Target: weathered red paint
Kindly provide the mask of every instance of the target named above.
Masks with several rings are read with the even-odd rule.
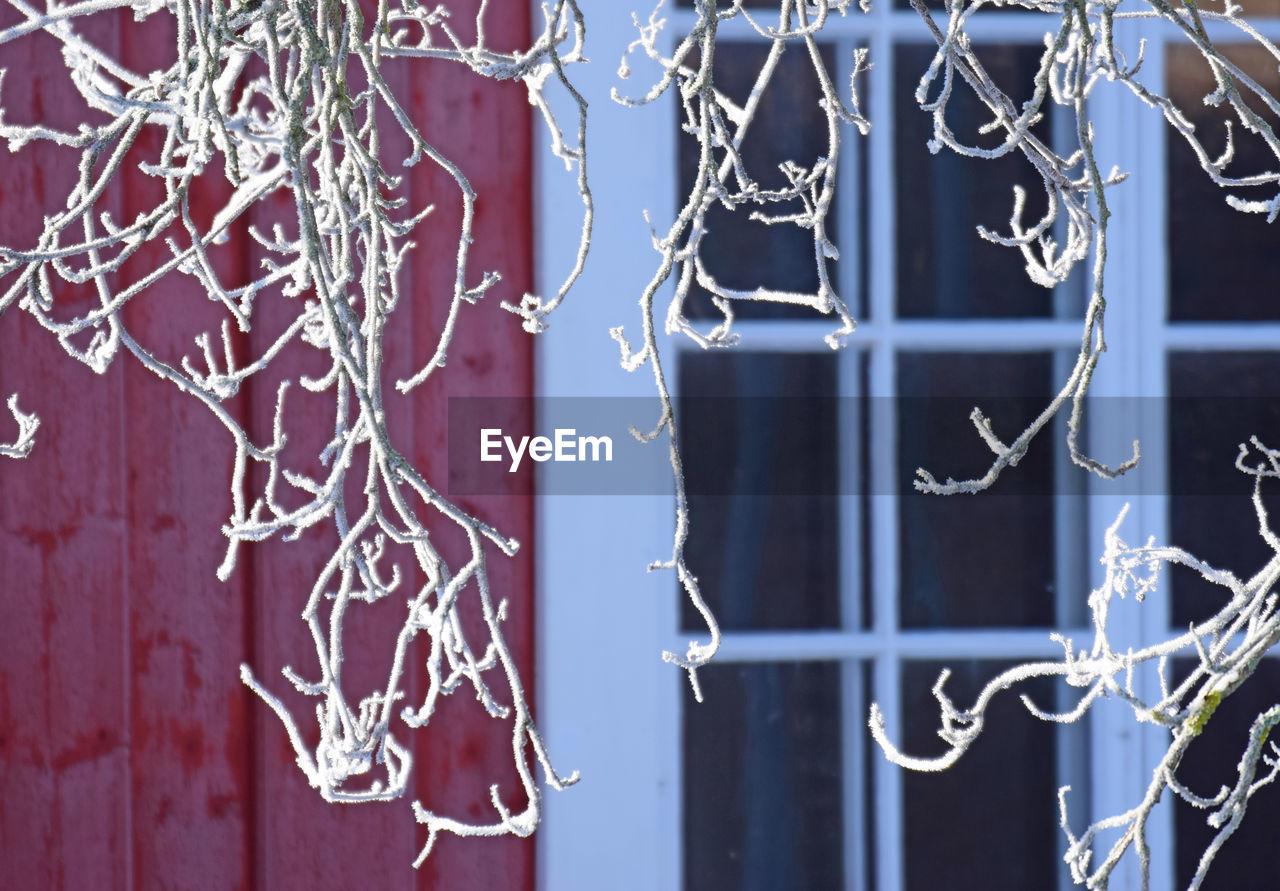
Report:
[[[533,844],[526,840],[442,840],[422,872],[408,868],[424,838],[408,804],[328,806],[305,784],[278,720],[239,683],[237,665],[247,660],[273,690],[290,695],[281,665],[312,673],[315,654],[298,615],[321,558],[318,544],[269,542],[242,548],[238,569],[226,585],[213,576],[222,555],[220,526],[229,513],[230,438],[207,410],[124,355],[101,377],[68,358],[52,337],[14,312],[0,320],[0,397],[18,391],[23,409],[38,411],[44,422],[32,457],[0,465],[0,886],[28,889],[207,888],[533,889]],[[479,195],[472,278],[497,269],[504,281],[486,301],[465,311],[446,373],[408,396],[387,393],[393,429],[429,476],[445,475],[447,398],[452,395],[532,395],[532,345],[515,318],[497,307],[532,287],[530,118],[522,87],[479,80],[455,65],[415,63],[391,66],[389,75],[427,138],[460,162]],[[416,735],[416,794],[448,814],[488,820],[488,784],[498,781],[509,806],[521,808],[506,723],[490,720],[467,695],[447,701],[428,732]],[[403,376],[430,356],[446,306],[460,208],[454,183],[424,162],[405,176],[415,202],[438,205],[405,274],[402,301],[389,330],[387,381]],[[54,40],[34,35],[0,49],[6,119],[73,125],[80,108]],[[532,504],[523,495],[472,499],[472,506],[525,546],[514,561],[495,555],[490,567],[495,593],[510,601],[509,640],[533,693]],[[0,150],[0,244],[31,243],[47,202],[59,202],[75,172],[65,153],[34,145],[13,156]],[[191,335],[220,311],[188,285],[170,279],[128,307],[130,332],[165,357],[191,351]],[[161,63],[174,47],[161,29],[101,15],[94,32],[99,45],[138,66]],[[245,388],[231,406],[261,441],[269,438],[275,384],[266,378]],[[294,387],[290,409],[292,430],[294,455],[323,438],[332,420]],[[383,652],[400,619],[390,601],[374,618],[352,622],[348,653]],[[512,48],[528,39],[527,3],[490,3],[489,43]],[[134,174],[112,192],[114,206],[126,220],[154,198],[154,182]],[[373,685],[384,668],[349,658],[351,689]],[[226,187],[202,185],[196,213],[217,205]],[[238,243],[241,268],[221,270],[232,279],[257,261],[247,240]],[[290,307],[264,303],[260,330],[269,331]],[[161,255],[155,250],[132,261],[135,274]],[[294,697],[303,724],[314,706]],[[255,218],[290,211],[285,199]],[[0,28],[17,17],[7,5],[0,13]],[[10,438],[11,420],[0,417],[0,438]],[[242,345],[248,349],[267,335],[255,332]],[[73,305],[89,295],[66,293]]]

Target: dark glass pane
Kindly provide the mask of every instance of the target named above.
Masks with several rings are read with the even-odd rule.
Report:
[[[924,467],[941,480],[983,477],[994,456],[968,419],[973,406],[981,407],[1002,440],[1010,443],[1045,406],[1050,388],[1051,355],[1047,353],[902,353],[898,359],[898,471],[902,484],[899,506],[900,566],[900,623],[905,627],[971,627],[1048,626],[1054,624],[1054,560],[1053,457],[1056,444],[1052,431],[1042,432],[1017,467],[1006,470],[991,489],[977,496],[919,494],[910,485],[917,467]]]
[[[1274,659],[1264,659],[1252,677],[1239,690],[1221,702],[1183,758],[1176,776],[1191,792],[1211,799],[1223,785],[1233,788],[1238,778],[1237,767],[1248,742],[1249,729],[1256,716],[1280,701],[1280,664]],[[1280,874],[1280,847],[1275,842],[1275,825],[1280,816],[1280,787],[1266,786],[1251,799],[1239,828],[1219,851],[1202,887],[1238,891],[1262,891],[1275,888]],[[1178,798],[1175,809],[1177,887],[1187,888],[1197,869],[1201,855],[1218,832],[1205,822],[1212,810],[1200,810]],[[1179,677],[1185,677],[1193,667],[1189,661],[1178,665]],[[1257,780],[1269,769],[1260,763]]]
[[[840,693],[840,666],[835,662],[714,664],[699,671],[705,698],[701,704],[684,697],[684,885],[685,889],[738,889],[742,891],[815,891],[844,889]]]
[[[1007,232],[1013,205],[1013,187],[1020,184],[1028,191],[1023,223],[1028,226],[1041,217],[1047,206],[1039,175],[1019,152],[994,160],[963,157],[946,148],[932,156],[926,145],[933,136],[933,117],[915,104],[915,91],[937,48],[912,44],[894,48],[894,108],[897,221],[896,226],[898,315],[905,317],[1020,317],[1053,315],[1054,292],[1029,281],[1021,252],[980,239],[975,228],[980,224],[996,232]],[[1005,45],[980,47],[979,56],[989,74],[1018,104],[1029,98],[1042,47]],[[956,82],[946,121],[960,141],[989,148],[1001,142],[999,134],[978,135],[978,128],[990,120],[989,113],[966,83]],[[1034,129],[1040,138],[1049,139],[1047,123],[1043,122]]]
[[[1280,319],[1280,303],[1271,284],[1280,279],[1280,252],[1276,226],[1267,224],[1265,215],[1240,213],[1226,204],[1228,194],[1249,200],[1270,199],[1275,193],[1275,185],[1225,189],[1213,183],[1199,165],[1191,148],[1181,136],[1166,126],[1168,153],[1169,209],[1168,213],[1170,318],[1178,320]],[[1197,50],[1188,45],[1173,45],[1166,52],[1166,73],[1169,95],[1193,125],[1209,156],[1217,158],[1226,146],[1226,121],[1235,118],[1226,102],[1217,108],[1205,104],[1205,96],[1217,89],[1211,71]],[[1225,172],[1230,176],[1245,176],[1275,170],[1277,162],[1260,138],[1244,130],[1237,119],[1232,126],[1236,156]],[[1225,47],[1224,53],[1265,89],[1280,94],[1280,77],[1274,59],[1260,46]],[[1274,128],[1280,123],[1276,116],[1246,94],[1246,102]]]
[[[724,630],[820,628],[840,625],[839,588],[836,355],[731,352],[686,353],[680,362],[680,436],[692,522],[685,552],[691,570],[700,580],[703,594]],[[701,628],[701,619],[682,595],[682,628]]]
[[[876,825],[877,769],[884,756],[863,726],[858,731],[865,734],[864,756],[862,768],[863,772],[864,788],[861,811],[866,832],[861,836],[866,846],[866,855],[864,859],[866,874],[865,889],[879,889],[878,873]],[[864,662],[859,665],[858,674],[864,703],[873,700],[869,694],[873,687],[873,669],[870,663]]]
[[[819,282],[812,233],[791,224],[769,225],[748,218],[756,210],[765,210],[772,216],[804,210],[800,202],[759,208],[743,206],[732,212],[717,204],[706,215],[707,234],[701,244],[701,255],[707,271],[728,289],[749,290],[760,287],[815,295]],[[762,189],[786,188],[789,184],[778,165],[787,160],[808,167],[828,152],[826,116],[817,105],[822,93],[809,55],[797,46],[784,52],[762,96],[741,151],[746,169]],[[712,71],[716,87],[737,103],[746,102],[769,50],[765,43],[718,42]],[[736,316],[748,319],[821,317],[810,308],[762,301],[738,301],[733,304]],[[682,207],[692,187],[699,160],[697,141],[681,130],[678,139],[679,190],[677,200]],[[694,282],[685,309],[689,318],[719,319],[721,315],[706,292]],[[829,239],[836,241],[836,212],[834,202],[826,220]],[[835,71],[832,47],[823,45],[820,53],[828,72]]]
[[[1217,567],[1228,569],[1245,579],[1255,574],[1273,553],[1260,536],[1251,497],[1254,479],[1234,469],[1239,445],[1254,435],[1270,447],[1280,447],[1280,401],[1274,398],[1280,379],[1280,353],[1185,352],[1171,354],[1168,361],[1169,389],[1169,459],[1172,543]],[[1202,580],[1195,572],[1175,569],[1171,576],[1173,626],[1180,627],[1213,614],[1224,603],[1225,589]],[[1271,513],[1273,529],[1280,512],[1280,486],[1264,483],[1264,501]]]
[[[1030,715],[1013,692],[998,694],[988,707],[984,733],[952,768],[936,773],[903,772],[906,887],[909,891],[936,891],[940,889],[982,889],[986,891],[1021,891],[1056,887],[1062,839],[1058,827],[1055,727]],[[946,745],[936,736],[941,723],[938,704],[931,691],[943,666],[952,669],[945,689],[959,709],[971,707],[982,686],[1011,664],[991,661],[907,662],[903,669],[904,751],[916,756],[933,757],[945,753]],[[1046,678],[1018,686],[1041,708],[1053,708],[1053,684]]]

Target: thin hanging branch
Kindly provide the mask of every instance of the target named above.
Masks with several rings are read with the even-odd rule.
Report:
[[[657,293],[675,276],[674,293],[665,312],[665,333],[685,335],[706,349],[734,345],[732,304],[737,301],[768,301],[807,306],[821,313],[835,313],[841,326],[825,339],[832,348],[839,348],[856,327],[852,315],[831,282],[828,263],[839,256],[827,233],[827,218],[833,198],[840,151],[841,124],[853,124],[865,135],[870,125],[857,108],[856,77],[866,66],[866,50],[857,51],[848,104],[839,96],[822,60],[816,38],[831,12],[847,13],[849,0],[820,0],[815,4],[782,0],[776,26],[766,26],[737,1],[721,11],[713,0],[699,0],[693,5],[699,20],[668,57],[659,46],[664,22],[655,9],[645,25],[636,20],[639,37],[629,46],[619,73],[630,76],[629,56],[638,51],[662,69],[657,81],[642,98],[625,98],[615,89],[614,100],[628,106],[646,105],[674,92],[683,114],[682,129],[696,140],[699,154],[694,181],[666,235],[652,234],[653,249],[659,254],[659,265],[640,297],[642,345],[634,349],[620,326],[610,330],[621,349],[622,366],[631,371],[649,363],[661,404],[657,425],[643,438],[653,440],[665,434],[676,488],[676,523],[671,558],[652,564],[649,569],[674,569],[684,592],[707,625],[709,640],[690,642],[684,655],[665,651],[663,659],[687,670],[696,699],[702,698],[696,670],[713,659],[720,643],[720,629],[684,556],[690,520],[675,412],[663,365],[656,312]],[[815,294],[794,293],[761,287],[748,291],[727,289],[706,268],[700,255],[708,214],[716,205],[740,213],[751,207],[750,218],[776,226],[794,225],[812,234],[819,285]],[[779,167],[788,185],[778,189],[763,189],[742,158],[741,149],[764,92],[776,72],[779,58],[786,48],[807,53],[821,89],[819,104],[827,123],[827,153],[807,167],[790,161]],[[713,72],[718,25],[741,16],[770,47],[746,102],[738,105],[716,88]],[[684,315],[684,304],[694,281],[707,290],[723,321],[703,336]]]

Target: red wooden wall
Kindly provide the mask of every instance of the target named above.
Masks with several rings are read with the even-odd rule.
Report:
[[[213,574],[223,555],[221,525],[229,515],[230,436],[204,407],[123,355],[100,377],[67,356],[51,336],[13,308],[0,321],[0,397],[18,391],[21,407],[43,418],[34,453],[24,461],[0,460],[0,887],[28,889],[532,889],[533,841],[442,839],[421,871],[409,868],[425,835],[413,821],[409,801],[355,806],[326,805],[305,782],[277,719],[238,679],[238,664],[246,660],[273,691],[288,692],[278,669],[289,663],[310,674],[315,657],[299,615],[324,552],[314,544],[272,542],[242,547],[237,571],[225,585]],[[425,136],[460,164],[479,194],[472,269],[501,271],[499,291],[465,314],[445,374],[408,396],[388,399],[392,428],[430,479],[444,476],[448,395],[532,395],[532,348],[517,319],[496,305],[532,287],[530,112],[521,86],[478,79],[456,64],[395,65],[389,75]],[[396,735],[414,742],[416,796],[443,813],[490,820],[487,786],[498,780],[512,810],[522,808],[506,725],[486,717],[466,692],[445,703],[426,733]],[[390,381],[427,360],[445,312],[461,205],[452,182],[423,163],[409,173],[406,186],[416,204],[436,203],[405,276],[387,347]],[[33,35],[0,48],[6,121],[73,125],[80,108],[53,39]],[[0,147],[0,245],[31,245],[43,211],[60,206],[74,175],[74,156],[36,145],[11,156]],[[523,542],[519,556],[491,561],[494,586],[510,600],[509,639],[532,692],[532,504],[525,496],[471,498],[463,503]],[[190,337],[219,312],[189,282],[170,279],[131,302],[125,315],[132,334],[163,355],[193,354]],[[100,15],[90,32],[99,46],[142,68],[174,54],[163,28]],[[276,378],[252,380],[231,405],[260,442],[268,441]],[[490,2],[488,37],[493,47],[515,47],[528,41],[527,3]],[[390,613],[377,622],[354,622],[347,649],[354,690],[363,688],[355,654],[384,645],[400,618]],[[116,186],[110,201],[124,220],[154,201],[154,182],[135,173]],[[323,403],[302,400],[292,418],[315,417],[313,430],[293,429],[295,456],[326,436]],[[284,320],[288,307],[265,305],[254,332],[239,345],[250,350]],[[232,279],[257,259],[242,241],[221,270]],[[225,185],[202,185],[204,208],[215,207]],[[58,295],[72,310],[90,295],[69,291]],[[258,223],[287,210],[286,203],[257,211]],[[312,704],[290,699],[304,728]],[[12,420],[0,418],[0,441],[13,438]],[[19,18],[4,5],[0,29]],[[465,33],[468,18],[459,12],[451,23]]]

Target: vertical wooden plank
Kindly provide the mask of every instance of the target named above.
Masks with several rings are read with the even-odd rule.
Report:
[[[323,804],[302,780],[280,728],[268,716],[261,758],[263,888],[285,874],[302,880],[390,887],[531,888],[533,844],[518,840],[444,840],[416,878],[407,868],[425,837],[416,831],[407,802],[339,808]],[[411,438],[413,459],[434,481],[446,478],[448,395],[531,395],[532,349],[516,318],[500,310],[495,296],[466,313],[443,381],[402,397],[390,385],[430,356],[446,313],[461,209],[456,186],[424,162],[405,176],[416,206],[431,202],[437,209],[417,233],[401,300],[388,331],[386,393],[389,423],[401,443]],[[386,72],[426,135],[450,156],[461,160],[482,197],[476,229],[475,280],[487,269],[500,269],[506,280],[501,293],[515,300],[531,283],[530,184],[527,101],[520,86],[483,81],[454,64],[393,62]],[[490,719],[465,692],[443,706],[431,732],[414,734],[416,794],[443,811],[468,819],[489,818],[488,783],[500,780],[504,797],[515,809],[521,808],[507,725]],[[323,554],[317,544],[272,542],[254,547],[254,563],[261,588],[257,667],[293,708],[311,741],[313,703],[293,694],[279,678],[278,666],[290,663],[309,676],[315,673],[313,649],[298,616]],[[532,670],[532,507],[527,498],[475,500],[466,506],[494,520],[527,545],[515,563],[494,555],[494,589],[512,602],[511,642],[527,679]],[[347,689],[360,691],[363,672],[370,688],[384,666],[389,638],[403,619],[403,598],[392,597],[376,618],[349,613]],[[291,390],[286,422],[295,432],[285,464],[305,460],[332,425],[324,401]],[[525,40],[526,13],[521,5],[490,10],[492,38],[498,45]],[[274,385],[268,374],[253,389],[255,428],[265,437],[274,407]],[[284,324],[294,308],[288,305],[254,337],[267,337]],[[282,196],[278,207],[258,224],[290,219],[291,203]],[[404,151],[390,126],[383,129],[387,158]],[[411,655],[409,672],[421,673],[421,648]],[[452,23],[465,27],[465,12],[456,12]]]
[[[217,582],[213,573],[229,500],[223,489],[230,465],[230,442],[206,410],[123,355],[101,379],[65,355],[53,338],[13,312],[0,329],[5,359],[0,387],[23,390],[23,407],[38,409],[46,421],[33,459],[0,464],[0,565],[10,620],[0,631],[0,742],[5,788],[0,809],[6,882],[30,888],[246,887],[247,748],[244,725],[247,697],[235,670],[243,649],[240,593]],[[38,34],[5,46],[0,64],[10,68],[3,97],[10,120],[40,121],[73,130],[84,107],[71,91],[56,41]],[[0,168],[5,244],[33,242],[41,214],[60,206],[75,172],[76,155],[32,147]],[[125,313],[133,333],[168,360],[191,350],[190,336],[207,303],[201,291],[169,281]],[[139,67],[173,58],[173,36],[127,19],[118,35],[114,16],[100,16],[86,29],[104,49]],[[113,210],[126,219],[155,200],[157,183],[134,170],[139,152],[113,190]],[[93,304],[92,289],[69,289],[60,317]],[[161,247],[132,262],[121,277],[135,276],[166,253]],[[28,90],[19,78],[30,73],[39,75]]]
[[[414,821],[409,800],[343,805],[326,803],[301,772],[280,720],[257,700],[257,769],[259,841],[256,868],[258,889],[290,889],[294,887],[408,889],[413,885]],[[280,673],[288,665],[310,681],[320,677],[315,645],[301,617],[313,585],[338,540],[331,521],[325,519],[292,543],[274,539],[243,547],[242,560],[251,563],[255,580],[254,656],[250,661],[258,679],[287,704],[309,746],[319,740],[315,711],[321,699],[301,696]],[[334,390],[312,394],[297,384],[300,373],[321,378],[329,365],[328,357],[309,346],[294,344],[249,384],[251,429],[257,443],[270,442],[279,380],[291,378],[284,416],[288,439],[280,465],[322,480],[329,470],[315,459],[334,434]],[[373,691],[385,688],[395,640],[405,618],[406,587],[374,605],[353,603],[344,616],[343,688],[352,707]],[[296,318],[302,298],[285,298],[277,290],[259,297],[250,342],[257,353]],[[405,295],[386,332],[387,389],[406,368],[411,332],[403,322],[412,295]],[[292,193],[282,189],[253,211],[254,225],[268,233],[277,222],[291,238],[298,229]],[[379,132],[385,158],[408,156],[407,140],[398,136],[391,116],[379,114]],[[349,519],[363,510],[364,458],[360,457],[345,490]],[[412,415],[388,405],[388,425],[400,441],[413,433]],[[281,501],[292,508],[308,499],[281,483]],[[259,493],[266,477],[261,465],[254,470],[252,490]],[[391,69],[385,76],[397,90],[403,73]],[[407,574],[412,564],[402,555],[393,555]],[[322,608],[323,626],[328,629],[328,603]],[[386,163],[389,173],[398,174],[398,164]],[[403,724],[393,731],[404,742]],[[371,3],[366,10],[371,21],[375,10]],[[253,254],[254,269],[261,254]]]
[[[239,680],[238,665],[245,657],[244,573],[223,584],[214,575],[226,544],[220,528],[232,512],[229,485],[234,453],[231,435],[202,403],[151,372],[131,356],[123,356],[128,548],[129,642],[133,865],[136,887],[248,888],[250,880],[250,770],[246,728],[250,696]],[[210,300],[195,278],[170,275],[131,301],[124,313],[128,330],[145,349],[172,366],[188,355],[200,367],[194,335],[207,330],[216,344],[225,309]],[[121,58],[137,71],[164,70],[176,61],[176,33],[171,16],[156,16],[141,25],[131,22],[121,33]],[[124,219],[132,219],[164,200],[163,182],[140,172],[138,162],[159,160],[163,132],[151,127],[126,162]],[[206,224],[231,193],[217,159],[191,187],[190,208],[197,225]],[[244,232],[237,232],[229,243],[210,252],[212,260],[229,285],[242,273]],[[124,279],[135,281],[172,256],[161,239],[150,243],[125,265]],[[179,244],[188,245],[190,237],[176,226],[171,234]],[[234,400],[227,406],[234,414],[241,408]]]
[[[257,738],[258,838],[256,871],[259,888],[405,888],[412,859],[413,820],[407,801],[340,806],[324,802],[317,791],[309,787],[279,720],[255,697]],[[319,699],[300,696],[280,674],[287,665],[309,680],[320,677],[315,648],[301,616],[313,584],[338,538],[326,522],[313,527],[297,541],[285,542],[278,537],[242,548],[241,566],[251,566],[255,584],[254,653],[249,661],[258,679],[289,706],[306,741],[313,747],[318,738],[315,711]],[[352,705],[385,683],[385,670],[403,614],[403,598],[395,595],[374,606],[354,604],[346,617],[344,687]],[[286,399],[286,421],[289,439],[281,466],[320,477],[323,470],[314,459],[333,430],[331,393],[309,394],[295,384]],[[270,369],[253,382],[251,397],[252,433],[258,442],[269,442],[279,370]],[[256,349],[292,317],[292,305],[272,305],[262,302],[252,339]],[[313,352],[308,348],[286,350],[277,361],[279,368],[293,367],[288,375],[296,380],[299,366],[314,375],[320,367]],[[259,491],[266,475],[254,472],[254,492]],[[283,499],[292,508],[303,500],[296,496]],[[347,489],[356,510],[355,490]],[[362,472],[353,474],[362,483]]]
[[[532,164],[530,107],[522,84],[480,78],[458,64],[427,62],[415,65],[407,105],[425,138],[461,167],[477,194],[468,284],[477,284],[488,270],[504,277],[477,305],[464,307],[446,366],[411,395],[416,413],[415,463],[433,480],[447,479],[447,406],[449,397],[482,396],[531,397],[533,393],[532,341],[517,317],[501,309],[499,300],[515,303],[532,287]],[[514,769],[509,722],[490,718],[466,690],[442,702],[430,728],[417,738],[417,795],[441,813],[476,822],[491,822],[494,818],[488,786],[497,782],[503,802],[516,813],[527,804]],[[411,171],[415,202],[434,204],[431,234],[411,256],[415,361],[420,366],[431,357],[449,303],[462,201],[451,176],[428,162]],[[460,505],[522,543],[514,559],[490,550],[489,568],[494,598],[508,600],[509,618],[503,628],[530,698],[533,694],[533,506],[527,494],[466,497]],[[463,839],[443,835],[419,875],[419,889],[445,887],[533,889],[534,845],[530,838]],[[489,4],[485,26],[489,46],[502,51],[528,46],[530,5],[511,0]],[[458,3],[450,22],[466,40],[471,40],[476,2]],[[446,553],[456,566],[466,558],[466,550],[443,529]],[[463,611],[474,640],[482,640],[478,611]],[[502,702],[508,701],[497,671],[489,677]]]
[[[129,864],[119,853],[128,848],[128,732],[124,708],[122,557],[125,532],[119,368],[100,377],[68,357],[53,337],[11,309],[0,325],[0,391],[20,393],[20,407],[43,418],[35,450],[27,460],[0,460],[0,576],[5,619],[0,624],[0,828],[4,885],[25,888],[124,888]],[[40,34],[0,49],[0,67],[8,68],[3,94],[7,121],[68,126],[86,111],[65,72],[57,42]],[[75,179],[74,153],[34,144],[16,155],[0,153],[0,243],[32,245],[39,234],[41,212],[60,205]],[[65,318],[92,305],[85,289],[58,288],[56,316]],[[112,21],[100,21],[87,31],[100,46],[111,47],[115,39]],[[13,421],[7,414],[0,422],[0,439],[12,439]],[[7,6],[0,13],[0,28],[17,19]]]
[[[246,732],[249,697],[238,676],[238,663],[245,658],[243,575],[221,584],[214,575],[221,556],[220,525],[231,512],[227,484],[232,458],[230,437],[204,407],[136,363],[125,366],[124,385],[128,419],[125,438],[129,490],[128,531],[129,638],[133,861],[139,887],[180,887],[197,874],[206,888],[248,888],[249,881],[250,763]],[[166,313],[148,317],[148,306],[126,312],[133,334],[153,347],[175,340],[178,329]]]

